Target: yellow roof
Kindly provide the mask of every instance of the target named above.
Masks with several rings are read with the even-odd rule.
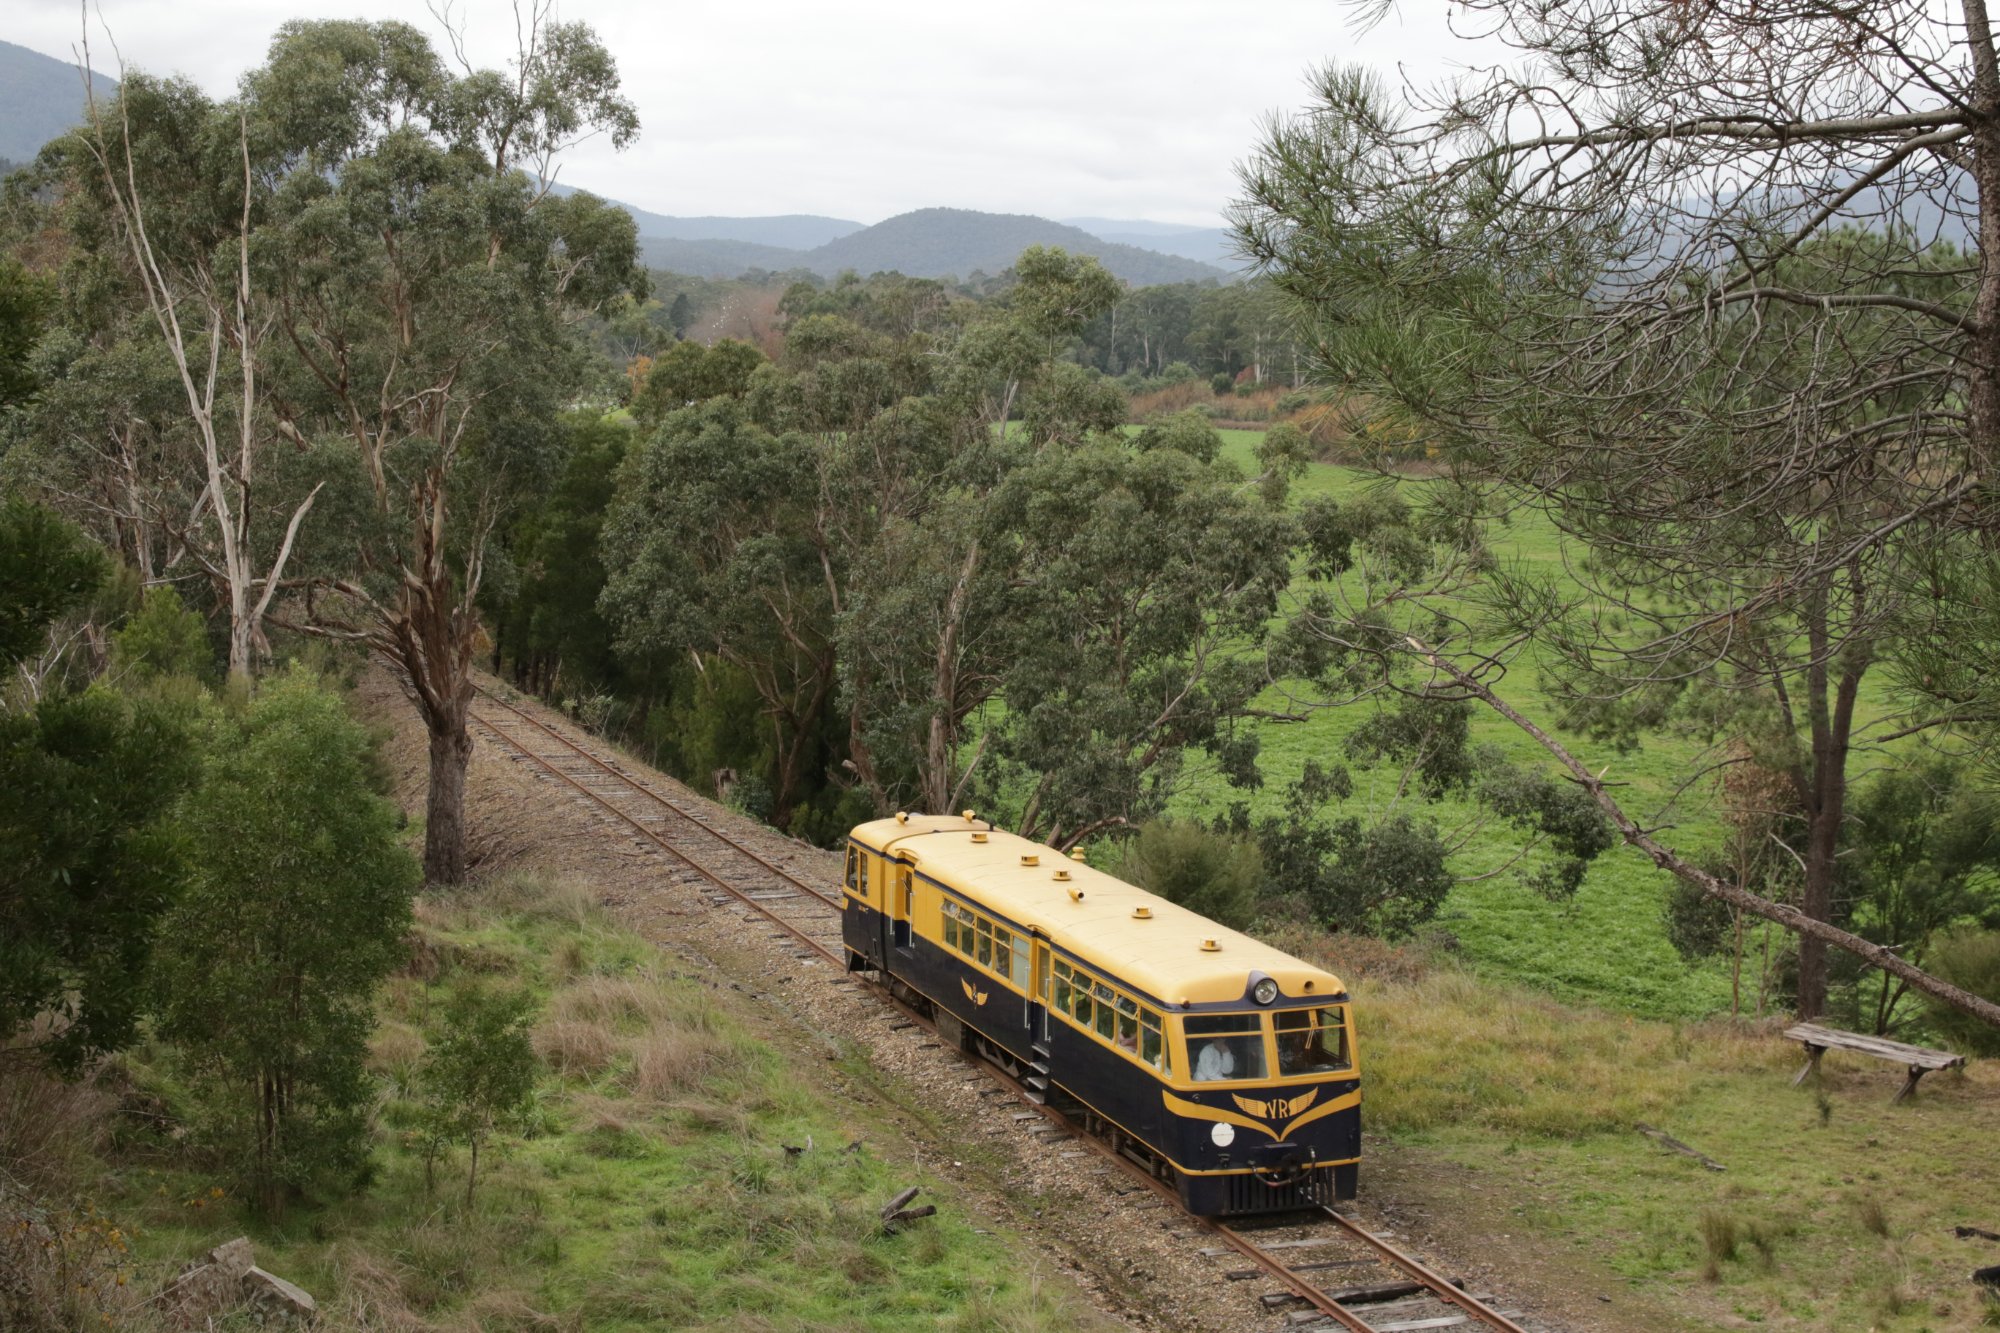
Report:
[[[1277,980],[1284,998],[1339,996],[1345,988],[1336,976],[1039,843],[960,816],[909,815],[906,823],[892,817],[856,826],[851,837],[874,850],[913,862],[920,872],[1021,925],[1040,928],[1057,947],[1168,1004],[1227,1002],[1243,999],[1250,972],[1259,971]],[[1150,910],[1150,920],[1133,916],[1138,908]],[[1068,871],[1068,883],[1053,878],[1058,871]],[[972,841],[974,831],[987,834],[985,842]],[[1035,856],[1037,865],[1023,865],[1023,856]],[[1202,946],[1211,939],[1219,947],[1211,952]]]

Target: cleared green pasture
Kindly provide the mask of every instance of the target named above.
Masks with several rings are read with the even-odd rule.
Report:
[[[1686,966],[1667,942],[1659,914],[1669,878],[1636,852],[1621,847],[1600,859],[1573,900],[1553,903],[1521,882],[1534,860],[1500,871],[1522,846],[1522,834],[1505,825],[1477,828],[1478,810],[1461,801],[1426,802],[1416,793],[1404,793],[1401,809],[1419,806],[1445,830],[1466,830],[1452,867],[1462,875],[1501,874],[1455,890],[1438,922],[1476,967],[1570,999],[1596,1002],[1659,1017],[1694,1017],[1729,1007],[1730,991],[1726,965]],[[1579,754],[1626,786],[1619,793],[1629,809],[1653,822],[1668,821],[1667,840],[1685,849],[1714,843],[1721,835],[1705,788],[1676,795],[1676,788],[1698,765],[1706,743],[1692,736],[1651,735],[1637,751],[1623,755],[1574,737]],[[1249,797],[1254,808],[1273,808],[1308,760],[1345,763],[1344,740],[1367,715],[1368,706],[1310,708],[1307,722],[1259,722],[1266,786]],[[1502,559],[1561,570],[1559,537],[1546,522],[1530,516],[1502,530]],[[1339,499],[1388,483],[1376,474],[1315,463],[1293,489],[1295,498],[1324,494]],[[1498,716],[1482,709],[1473,720],[1475,740],[1496,744],[1517,761],[1546,763],[1539,748]],[[1548,722],[1558,713],[1526,660],[1506,679],[1503,694],[1529,716]],[[1183,813],[1207,813],[1243,797],[1211,772],[1194,771],[1179,802]],[[1357,788],[1351,807],[1383,813],[1396,801],[1397,773],[1354,767]],[[1253,473],[1256,431],[1223,430],[1226,455]],[[1263,703],[1274,711],[1298,711],[1296,698],[1273,690]],[[1415,488],[1423,481],[1392,483]]]

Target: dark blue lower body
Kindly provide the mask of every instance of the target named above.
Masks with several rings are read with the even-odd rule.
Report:
[[[843,913],[843,936],[853,966],[883,970],[1023,1066],[1046,1064],[1051,1082],[1171,1169],[1187,1210],[1205,1217],[1283,1211],[1354,1198],[1358,1179],[1360,1106],[1350,1104],[1298,1125],[1298,1116],[1357,1091],[1356,1079],[1213,1092],[1171,1088],[1152,1068],[1122,1055],[1060,1017],[1045,1016],[1040,1006],[931,940],[896,933],[900,924],[850,898]],[[1169,1098],[1255,1121],[1255,1126],[1231,1123],[1229,1145],[1214,1143],[1216,1120],[1174,1110]],[[1269,1111],[1273,1097],[1286,1101],[1286,1115],[1250,1114],[1239,1098]]]

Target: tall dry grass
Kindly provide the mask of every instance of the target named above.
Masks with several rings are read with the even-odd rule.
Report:
[[[0,1049],[0,1174],[30,1192],[66,1186],[107,1137],[117,1098],[107,1085],[116,1075],[110,1067],[101,1068],[85,1078],[64,1079],[46,1070],[34,1056],[19,1049]]]
[[[633,1041],[630,1048],[632,1061],[628,1085],[635,1094],[663,1101],[703,1088],[716,1073],[726,1068],[735,1051],[735,1045],[719,1033],[674,1025],[662,1025]]]
[[[536,1050],[551,1068],[567,1076],[596,1076],[616,1066],[628,1091],[664,1103],[700,1090],[741,1055],[741,1042],[716,1004],[701,991],[676,985],[647,972],[626,976],[589,975],[574,979],[551,996],[546,1015],[533,1034]]]
[[[1137,422],[1154,422],[1201,404],[1215,404],[1219,411],[1227,409],[1206,380],[1197,379],[1132,395],[1130,401],[1130,419]]]
[[[1353,993],[1370,1120],[1382,1129],[1412,1131],[1476,1124],[1514,1134],[1559,1137],[1628,1130],[1635,1121],[1658,1118],[1683,1098],[1692,1080],[1709,1074],[1790,1067],[1791,1055],[1763,1026],[1719,1020],[1680,1026],[1575,1006],[1484,980],[1448,964],[1424,964],[1405,953],[1356,942],[1354,951],[1373,965],[1342,972],[1337,960],[1327,960]],[[1338,954],[1342,936],[1329,947]]]

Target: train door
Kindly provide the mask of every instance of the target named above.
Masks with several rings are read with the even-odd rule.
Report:
[[[889,903],[893,917],[893,942],[895,947],[908,953],[912,948],[912,924],[914,912],[914,871],[908,864],[896,864],[889,867]]]
[[[1032,939],[1033,961],[1033,983],[1030,990],[1028,1009],[1028,1022],[1031,1038],[1037,1042],[1046,1042],[1049,1034],[1048,1008],[1050,995],[1051,956],[1048,941],[1037,933]]]

